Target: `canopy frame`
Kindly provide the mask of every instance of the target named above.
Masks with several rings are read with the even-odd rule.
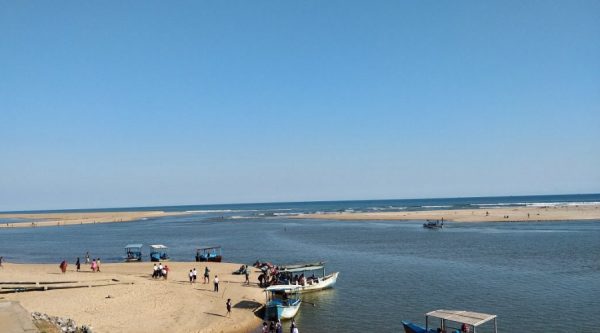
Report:
[[[429,322],[428,324],[429,317],[437,318],[440,319],[441,328],[444,329],[446,328],[446,321],[450,321],[463,324],[469,325],[473,328],[472,332],[476,333],[477,327],[492,320],[494,324],[494,332],[497,333],[497,323],[496,321],[497,317],[496,315],[481,313],[459,310],[445,310],[437,310],[426,313],[425,317],[426,323],[426,332],[429,328]]]

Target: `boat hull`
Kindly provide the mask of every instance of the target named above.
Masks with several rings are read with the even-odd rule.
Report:
[[[298,300],[297,302],[291,305],[284,305],[278,302],[269,302],[266,307],[266,319],[269,320],[290,319],[295,317],[300,307],[301,301]]]
[[[404,328],[405,333],[436,333],[436,331],[432,329],[427,330],[424,328],[411,322],[406,321],[402,321],[402,324]]]
[[[315,292],[331,288],[335,286],[339,272],[335,272],[317,280],[320,282],[310,284],[302,285],[296,290],[301,293],[306,293]]]

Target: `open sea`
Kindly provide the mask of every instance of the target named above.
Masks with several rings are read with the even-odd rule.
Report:
[[[600,203],[600,194],[578,195],[351,201],[188,206],[104,209],[108,211],[147,210],[186,211],[189,215],[149,219],[132,223],[116,223],[34,228],[0,229],[0,256],[11,262],[59,263],[64,257],[73,262],[87,251],[106,262],[120,262],[124,254],[123,246],[129,243],[162,244],[169,246],[172,260],[193,261],[195,248],[200,245],[223,245],[224,261],[250,264],[258,259],[279,264],[326,261],[328,271],[340,271],[336,289],[305,295],[303,299],[316,305],[303,304],[296,319],[301,332],[402,332],[401,320],[410,320],[424,325],[424,313],[436,309],[458,309],[497,314],[499,332],[600,332],[600,221],[483,223],[446,223],[443,230],[427,230],[422,227],[422,222],[309,220],[289,219],[288,215],[317,212],[362,211],[391,211],[521,206],[586,205]],[[491,326],[476,332],[492,332]]]

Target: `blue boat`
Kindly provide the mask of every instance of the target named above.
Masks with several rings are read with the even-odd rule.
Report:
[[[152,262],[167,261],[170,259],[168,253],[168,247],[164,245],[150,245],[151,250],[150,254],[150,258]]]
[[[125,246],[126,254],[125,261],[142,261],[142,249],[143,245],[141,244],[129,244]]]
[[[463,333],[467,332],[472,333],[476,333],[478,327],[493,320],[493,332],[497,333],[497,328],[496,315],[458,310],[436,310],[427,313],[425,316],[425,327],[423,327],[408,321],[402,321],[405,333],[436,333],[440,332],[453,333]],[[440,326],[436,329],[430,329],[429,321],[429,317],[431,317],[439,319]]]
[[[213,246],[209,247],[201,247],[196,250],[196,256],[195,258],[197,262],[221,262],[222,260],[222,250],[220,246]]]
[[[271,286],[265,289],[267,295],[267,299],[265,315],[265,319],[269,321],[271,320],[276,321],[282,319],[291,319],[296,315],[302,302],[299,293],[299,286],[291,285],[274,285],[276,286]]]
[[[424,229],[425,228],[432,229],[442,229],[443,227],[443,221],[442,219],[441,224],[439,220],[434,221],[430,221],[428,220],[427,222],[423,224]]]

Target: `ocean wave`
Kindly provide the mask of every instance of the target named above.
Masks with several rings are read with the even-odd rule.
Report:
[[[422,206],[419,207],[423,208],[450,208],[454,206],[451,205],[426,205]]]
[[[548,207],[548,206],[552,207],[559,206],[583,206],[600,205],[600,202],[555,202],[549,203],[541,202],[538,202],[534,203],[526,203],[525,205],[529,207]]]
[[[239,213],[246,212],[260,212],[281,211],[290,211],[293,209],[284,208],[286,209],[280,209],[233,209],[211,210],[189,210],[185,212],[190,213],[234,213],[241,212]]]

